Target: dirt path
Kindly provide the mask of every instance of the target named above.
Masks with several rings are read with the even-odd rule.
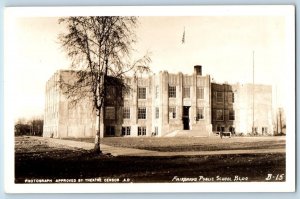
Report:
[[[110,154],[114,156],[188,156],[207,155],[211,155],[234,154],[255,154],[260,153],[258,154],[267,153],[285,153],[285,149],[256,149],[250,150],[252,149],[242,150],[229,150],[207,151],[195,151],[173,152],[162,152],[146,150],[137,149],[131,148],[119,147],[115,147],[101,144],[101,148],[102,152],[106,154]],[[33,141],[38,141],[41,143],[46,143],[50,147],[71,148],[89,150],[93,149],[94,145],[93,143],[82,142],[69,140],[58,139],[39,137],[28,137]]]

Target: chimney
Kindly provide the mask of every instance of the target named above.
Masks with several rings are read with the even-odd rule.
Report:
[[[195,65],[194,68],[194,73],[197,75],[202,75],[202,66],[200,65]]]

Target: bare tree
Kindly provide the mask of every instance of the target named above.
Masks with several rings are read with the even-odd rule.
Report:
[[[108,16],[102,17],[97,16],[95,17],[74,17],[60,18],[58,23],[66,25],[67,29],[65,33],[59,35],[59,40],[66,52],[72,61],[71,67],[76,70],[76,77],[72,83],[63,83],[65,88],[65,92],[72,103],[76,105],[78,102],[88,96],[92,98],[94,108],[97,114],[97,126],[95,140],[95,151],[101,154],[100,145],[100,128],[101,116],[107,93],[107,86],[112,84],[127,92],[129,88],[124,80],[125,74],[130,72],[134,75],[140,71],[149,71],[148,63],[151,61],[147,53],[143,58],[131,62],[131,53],[133,49],[132,44],[136,42],[135,28],[137,27],[137,17]]]
[[[43,130],[43,119],[40,117],[36,116],[29,119],[22,118],[18,119],[15,123],[15,134],[16,136],[25,135],[38,136],[42,136]]]

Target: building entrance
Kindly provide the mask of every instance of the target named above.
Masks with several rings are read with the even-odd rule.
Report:
[[[188,130],[190,129],[189,122],[190,121],[189,116],[189,112],[190,106],[183,106],[183,128],[184,130]]]

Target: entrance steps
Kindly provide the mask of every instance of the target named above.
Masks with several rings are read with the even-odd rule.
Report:
[[[209,132],[198,130],[176,130],[174,131],[169,133],[163,136],[164,137],[207,137],[209,136]]]

